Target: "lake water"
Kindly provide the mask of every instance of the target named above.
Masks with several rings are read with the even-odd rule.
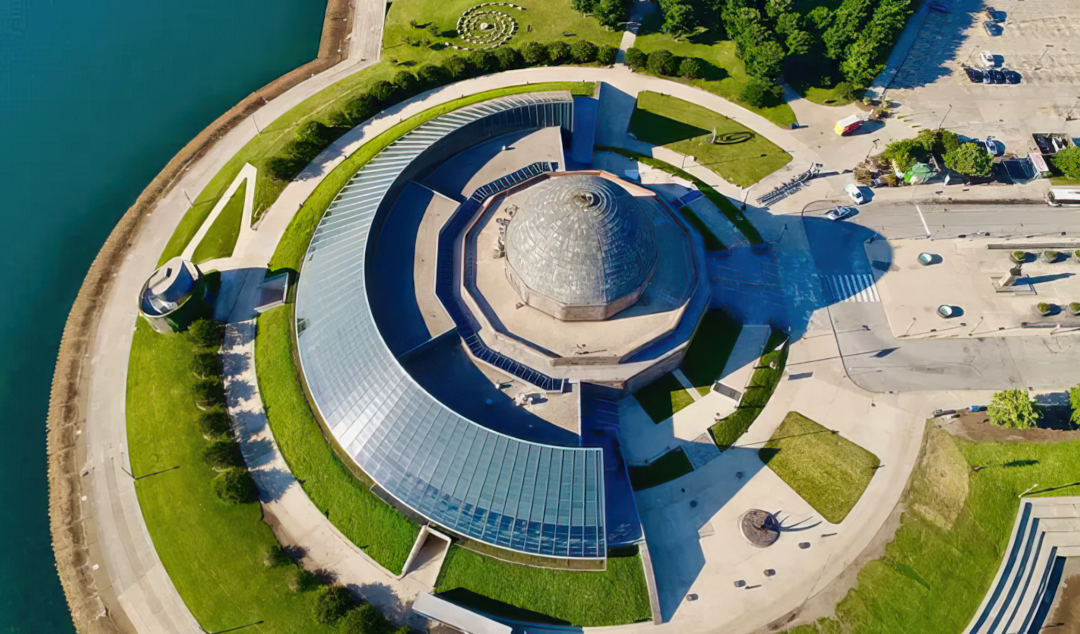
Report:
[[[48,527],[44,422],[51,379],[63,324],[88,267],[112,227],[166,162],[204,127],[252,91],[316,56],[326,0],[188,0],[179,4],[128,0],[0,0],[0,260],[4,274],[0,310],[0,518],[0,632],[46,634],[74,632],[55,570]]]

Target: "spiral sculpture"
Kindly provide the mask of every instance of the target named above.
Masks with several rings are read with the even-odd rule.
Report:
[[[510,3],[498,2],[489,2],[476,5],[465,11],[458,20],[456,27],[459,37],[468,44],[464,46],[452,45],[453,48],[460,50],[479,50],[494,49],[506,43],[516,34],[518,27],[517,19],[507,13],[508,9],[524,11],[524,7]]]

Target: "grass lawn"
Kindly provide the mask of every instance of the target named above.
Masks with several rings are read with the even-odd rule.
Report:
[[[395,574],[400,572],[418,533],[418,527],[372,493],[367,486],[349,471],[331,448],[312,413],[301,387],[293,361],[290,324],[292,306],[285,306],[268,311],[259,317],[256,341],[256,368],[260,391],[274,436],[290,469],[314,503],[347,538],[383,566]]]
[[[260,633],[328,632],[314,622],[311,610],[312,597],[291,592],[287,587],[288,568],[267,569],[261,562],[266,548],[277,541],[268,526],[262,522],[259,504],[232,506],[218,500],[211,487],[214,472],[201,460],[206,444],[195,422],[198,412],[193,403],[194,377],[188,368],[195,349],[186,334],[160,335],[141,318],[133,335],[127,390],[127,431],[132,472],[136,477],[176,466],[180,467],[136,482],[140,508],[156,550],[180,595],[204,629],[214,632],[261,620]]]
[[[238,187],[233,196],[224,207],[195,250],[193,256],[194,263],[199,263],[218,258],[231,256],[241,228],[244,200],[247,183],[246,181]]]
[[[764,117],[778,126],[785,128],[796,121],[795,113],[786,103],[764,108],[755,108],[741,102],[741,94],[747,79],[744,63],[735,55],[735,44],[731,41],[709,41],[710,34],[706,33],[692,41],[677,41],[669,35],[659,32],[663,19],[658,10],[645,18],[634,46],[647,53],[663,49],[671,51],[676,56],[698,57],[708,64],[704,78],[696,80],[673,78],[668,79],[695,86],[739,104]]]
[[[763,462],[830,523],[837,524],[844,519],[861,497],[880,463],[876,455],[796,412],[790,412],[759,453]]]
[[[447,47],[436,50],[430,47],[445,44],[470,45],[457,36],[456,23],[464,11],[478,4],[475,0],[395,0],[390,6],[386,19],[383,41],[383,60],[394,58],[400,63],[439,63],[450,55],[467,55],[469,51],[457,51]],[[516,19],[519,31],[509,40],[508,45],[518,49],[530,41],[548,42],[561,40],[570,44],[579,40],[588,40],[599,46],[607,44],[618,47],[622,32],[605,30],[594,18],[588,17],[572,9],[570,0],[515,0],[515,4],[524,7],[525,11],[508,8],[492,7]],[[405,42],[408,37],[414,41],[430,39],[429,46],[413,46]],[[427,32],[428,24],[434,24],[439,30],[438,36]],[[410,26],[411,19],[416,19],[417,27]]]
[[[639,140],[655,145],[663,146],[682,154],[691,156],[726,180],[740,187],[748,187],[791,162],[791,156],[774,144],[741,124],[704,107],[673,97],[649,91],[640,92],[628,129]],[[708,143],[712,130],[716,131],[717,143]]]
[[[651,620],[651,611],[640,556],[609,558],[605,572],[568,571],[537,568],[512,564],[485,557],[459,547],[451,548],[434,589],[439,593],[452,591],[456,594],[474,594],[509,606],[500,606],[490,601],[483,602],[479,608],[489,612],[507,613],[509,617],[519,617],[521,609],[547,616],[551,622],[581,626],[605,626]]]
[[[720,310],[710,310],[705,315],[699,325],[681,366],[683,373],[703,396],[709,392],[713,383],[719,378],[735,346],[742,329],[742,324],[733,319]]]
[[[642,490],[660,485],[692,472],[693,468],[684,451],[680,447],[666,453],[646,466],[629,466],[629,474],[634,490]]]
[[[677,412],[693,403],[694,399],[672,373],[667,373],[634,393],[634,397],[654,422],[659,423],[672,417]]]
[[[735,412],[719,421],[709,428],[714,440],[722,451],[730,447],[746,432],[765,406],[782,377],[789,349],[788,345],[778,348],[786,339],[786,334],[774,330],[766,344],[765,349]]]
[[[789,630],[795,634],[888,633],[901,632],[913,634],[963,631],[985,595],[1000,564],[1020,501],[1017,496],[1035,483],[1047,487],[1075,481],[1075,465],[1080,464],[1080,441],[1049,443],[977,443],[956,439],[930,424],[924,452],[911,478],[900,527],[880,559],[869,562],[859,573],[857,585],[836,607],[835,616]],[[1054,492],[1059,495],[1077,495],[1080,486]],[[974,465],[990,465],[976,474],[970,471]]]
[[[610,146],[597,145],[594,149],[619,154],[691,182],[696,186],[709,201],[713,203],[746,239],[750,244],[754,245],[763,243],[763,239],[756,228],[734,205],[731,201],[706,183],[689,173],[677,167],[660,160],[626,149]]]

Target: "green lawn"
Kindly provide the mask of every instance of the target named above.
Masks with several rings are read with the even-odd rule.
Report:
[[[708,64],[704,78],[697,80],[674,78],[669,79],[700,88],[736,103],[764,117],[778,126],[785,128],[796,121],[795,113],[786,103],[764,108],[755,108],[741,102],[741,94],[747,79],[744,63],[735,55],[735,43],[729,40],[713,41],[707,32],[699,38],[689,38],[693,41],[677,41],[669,35],[660,32],[662,17],[658,11],[645,18],[635,43],[636,47],[647,53],[659,50],[670,50],[675,56],[698,57]]]
[[[292,305],[270,310],[259,317],[256,341],[256,368],[260,391],[275,439],[290,469],[312,501],[348,539],[380,564],[395,574],[400,572],[419,531],[418,527],[372,493],[367,486],[348,470],[329,445],[310,409],[293,363],[290,323]]]
[[[438,63],[450,55],[467,55],[468,51],[458,51],[448,48],[432,49],[442,44],[470,45],[457,37],[456,22],[464,11],[478,4],[475,0],[395,0],[390,6],[385,25],[383,44],[383,60],[397,59],[399,63]],[[515,4],[526,10],[492,7],[512,17],[518,21],[518,31],[507,44],[518,49],[530,41],[548,42],[561,40],[571,44],[579,40],[588,40],[599,46],[607,44],[618,47],[622,32],[605,30],[596,20],[573,10],[569,0],[515,0]],[[429,46],[414,46],[406,43],[406,37],[416,41],[426,39],[431,40]],[[431,35],[426,29],[431,22],[439,28],[439,35]],[[410,26],[411,19],[416,19],[417,27]]]
[[[560,622],[580,626],[604,626],[651,620],[651,611],[640,556],[609,558],[605,572],[569,571],[537,568],[512,564],[485,557],[456,546],[448,554],[436,586],[436,592],[456,591],[461,594],[476,594],[519,609],[509,611],[508,616],[517,617],[521,609],[547,616],[551,622]],[[490,612],[502,612],[497,605],[485,601],[480,607]]]
[[[137,477],[176,466],[180,468],[138,480],[136,487],[140,508],[156,550],[176,588],[196,619],[208,631],[218,631],[261,620],[260,633],[327,632],[312,619],[311,596],[299,595],[287,589],[288,568],[267,569],[262,562],[266,547],[277,542],[269,527],[262,522],[259,504],[232,506],[218,500],[211,487],[214,472],[201,460],[206,444],[195,422],[198,412],[193,403],[194,377],[188,368],[195,349],[186,334],[160,335],[140,319],[133,335],[126,397],[128,446],[132,472]]]
[[[720,376],[735,346],[743,325],[730,317],[721,310],[709,310],[702,319],[682,363],[682,371],[687,378],[698,390],[700,394],[705,395],[710,391],[712,385]]]
[[[985,595],[1000,564],[1020,501],[1017,496],[1034,484],[1046,487],[1075,482],[1075,466],[1080,463],[1080,441],[1049,443],[977,443],[956,439],[930,424],[923,455],[911,478],[900,527],[880,559],[869,562],[858,574],[857,587],[836,605],[835,616],[789,630],[794,634],[892,633],[927,634],[962,632]],[[1056,491],[1060,495],[1077,495],[1080,486]],[[973,474],[971,467],[977,465],[990,467]]]
[[[218,258],[231,256],[241,228],[244,201],[247,182],[245,181],[237,189],[233,196],[224,207],[195,250],[193,256],[194,262],[199,263]]]
[[[869,484],[880,462],[876,455],[796,412],[790,412],[758,454],[764,463],[830,523],[838,524],[848,515]]]
[[[629,466],[628,471],[634,490],[642,490],[660,485],[692,472],[693,468],[684,451],[680,447],[666,453],[647,465],[643,466]]]
[[[710,432],[714,440],[722,451],[733,445],[749,428],[765,406],[782,377],[788,354],[789,348],[786,344],[779,350],[779,345],[786,340],[786,334],[774,330],[766,344],[765,349],[753,374],[736,411],[711,426]]]
[[[693,403],[694,399],[672,373],[667,373],[635,392],[634,397],[654,422],[659,423],[672,417],[677,412]]]
[[[791,162],[791,156],[770,141],[739,123],[704,107],[673,97],[649,91],[640,93],[628,129],[639,140],[655,145],[663,146],[682,154],[691,156],[726,180],[740,187],[748,187]],[[708,143],[713,131],[716,131],[716,143]]]
[[[596,151],[605,151],[614,153],[627,157],[691,182],[696,186],[709,201],[713,203],[746,239],[750,244],[754,245],[763,243],[763,239],[756,228],[734,205],[730,200],[703,181],[689,173],[677,167],[660,160],[626,149],[612,146],[596,145]]]

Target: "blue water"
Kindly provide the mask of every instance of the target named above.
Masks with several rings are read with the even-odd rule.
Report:
[[[187,0],[178,3],[125,0],[0,0],[0,260],[4,274],[0,298],[0,497],[0,546],[0,633],[72,633],[73,629],[55,571],[48,528],[44,422],[52,372],[65,318],[87,268],[114,224],[175,152],[213,120],[251,92],[316,55],[326,0]]]

